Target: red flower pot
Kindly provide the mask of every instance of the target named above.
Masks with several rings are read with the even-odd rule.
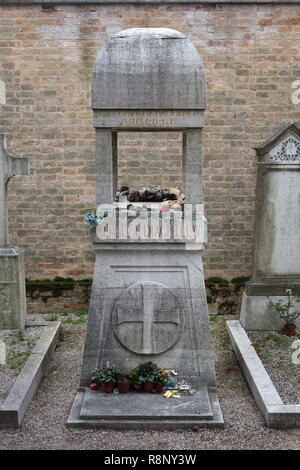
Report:
[[[158,393],[162,393],[164,389],[164,384],[157,383],[156,386],[156,392]]]
[[[114,383],[108,382],[106,382],[102,381],[101,383],[100,381],[100,386],[101,392],[106,393],[112,393],[114,389]]]
[[[117,385],[118,389],[120,393],[127,393],[129,392],[131,387],[131,383],[129,382],[118,382]]]
[[[90,388],[91,390],[95,390],[99,387],[98,386],[95,382],[91,382],[93,383],[90,383]]]
[[[147,393],[152,393],[153,388],[154,386],[153,382],[152,382],[148,380],[148,381],[143,382],[142,385],[142,390]]]
[[[296,334],[296,327],[295,325],[291,325],[285,324],[283,328],[283,331],[286,336],[295,336]]]

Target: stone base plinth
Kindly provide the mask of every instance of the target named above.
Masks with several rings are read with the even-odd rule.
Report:
[[[190,250],[186,243],[146,244],[93,244],[96,255],[95,270],[90,303],[86,342],[84,352],[80,386],[88,387],[92,370],[109,361],[116,364],[124,374],[142,362],[151,361],[166,369],[177,368],[181,376],[187,378],[198,377],[200,386],[215,387],[214,359],[210,339],[210,334],[202,260],[202,250]]]
[[[291,290],[292,295],[299,295],[300,291],[300,279],[251,279],[246,285],[245,292],[243,296],[241,309],[240,320],[243,327],[247,330],[277,330],[282,328],[285,321],[279,318],[279,314],[270,306],[270,300],[275,302],[281,299],[285,302],[288,300],[287,294],[287,289]],[[300,328],[300,317],[296,322],[296,326]],[[296,310],[299,310],[300,304],[296,305]]]
[[[23,250],[17,247],[8,247],[0,247],[0,329],[12,329],[23,330],[25,327],[27,314],[26,307],[25,274],[24,267],[24,259]]]
[[[213,353],[210,340],[210,332],[202,263],[203,245],[180,243],[124,243],[115,244],[94,243],[96,260],[80,385],[69,420],[69,426],[90,426],[105,425],[118,428],[168,428],[189,427],[203,425],[222,424],[223,420],[216,393],[216,383]],[[123,374],[144,362],[152,361],[164,369],[178,369],[177,380],[183,380],[192,385],[197,392],[194,396],[183,396],[177,399],[167,399],[160,395],[130,393],[125,395],[103,395],[89,391],[90,377],[95,368],[104,365],[108,362],[115,364]]]
[[[95,427],[119,429],[188,429],[195,427],[224,426],[222,414],[215,390],[209,390],[205,387],[201,387],[194,395],[183,395],[178,398],[167,399],[161,394],[154,394],[130,392],[125,394],[105,394],[87,389],[80,389],[77,394],[67,423],[68,427]]]

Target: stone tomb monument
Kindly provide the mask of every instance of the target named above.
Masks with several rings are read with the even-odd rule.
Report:
[[[0,133],[0,329],[15,329],[24,330],[26,321],[26,298],[25,283],[24,260],[23,252],[19,247],[9,245],[8,234],[7,186],[9,179],[15,175],[27,175],[30,173],[29,166],[29,160],[25,158],[19,158],[11,156],[7,153],[5,142],[5,136]]]
[[[269,305],[270,300],[286,299],[288,288],[292,295],[300,293],[300,129],[291,121],[263,144],[255,148],[258,158],[257,194],[256,209],[256,240],[253,264],[253,272],[251,280],[247,283],[242,303],[241,316],[241,323],[247,330],[273,330],[281,328],[284,323]],[[300,328],[300,318],[296,323]]]
[[[96,254],[96,260],[80,384],[68,422],[68,426],[109,426],[127,429],[131,427],[166,428],[218,425],[224,424],[217,396],[213,354],[211,345],[202,260],[204,244],[171,239],[118,239],[101,240],[92,232],[93,248]],[[106,44],[97,58],[94,70],[92,88],[92,103],[96,133],[96,205],[112,203],[116,192],[117,170],[117,134],[121,131],[181,131],[183,135],[182,165],[183,169],[183,190],[186,196],[186,203],[194,204],[202,202],[202,131],[206,98],[206,89],[204,67],[196,49],[182,33],[168,29],[129,29],[114,35]],[[188,381],[196,390],[195,395],[186,395],[176,399],[165,399],[163,395],[131,392],[127,394],[104,394],[89,390],[90,377],[93,370],[100,365],[105,365],[106,361],[114,363],[125,373],[142,362],[151,361],[166,369],[178,368],[180,378]]]

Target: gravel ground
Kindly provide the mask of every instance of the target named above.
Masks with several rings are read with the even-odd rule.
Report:
[[[65,424],[77,389],[80,373],[86,324],[64,323],[61,341],[53,357],[49,374],[42,382],[25,416],[21,430],[0,430],[0,449],[58,449],[149,450],[252,449],[300,449],[300,435],[288,431],[272,430],[267,428],[244,379],[231,348],[225,329],[225,319],[236,319],[236,317],[225,316],[215,319],[211,316],[212,336],[216,354],[216,369],[218,385],[218,393],[223,396],[220,400],[225,422],[225,429],[204,429],[196,431],[125,431],[68,429]]]
[[[41,326],[32,326],[26,328],[24,332],[20,333],[16,331],[4,330],[0,331],[0,340],[5,343],[6,355],[6,365],[0,365],[0,406],[1,406],[14,384],[16,379],[26,362],[31,352],[42,333],[45,327]]]
[[[262,362],[278,392],[282,400],[286,404],[300,404],[300,365],[294,365],[292,362],[292,352],[293,354],[292,343],[299,337],[287,337],[275,331],[266,331],[262,332],[250,332],[248,335],[252,343],[257,345],[258,354]]]

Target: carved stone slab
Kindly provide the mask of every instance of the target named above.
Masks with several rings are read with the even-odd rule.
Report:
[[[23,330],[26,322],[26,301],[25,284],[24,261],[23,251],[16,247],[8,247],[6,248],[0,248],[0,329],[16,329]]]
[[[198,128],[204,126],[204,115],[203,111],[195,110],[188,110],[166,111],[162,110],[140,111],[133,111],[129,110],[125,111],[119,110],[94,110],[94,127],[99,128],[137,129],[152,129],[150,130],[165,129]]]
[[[180,327],[182,323],[182,307],[177,297],[171,290],[160,284],[153,282],[136,283],[127,289],[119,296],[114,305],[112,321],[114,332],[119,341],[128,349],[138,354],[158,354],[166,351],[176,344],[179,337]]]

